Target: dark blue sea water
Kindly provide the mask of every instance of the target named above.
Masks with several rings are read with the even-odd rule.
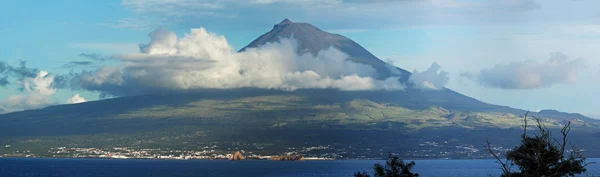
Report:
[[[13,177],[202,177],[206,176],[217,177],[263,177],[348,177],[358,170],[365,170],[371,173],[373,164],[384,161],[362,160],[330,161],[254,161],[250,160],[244,161],[198,161],[190,160],[186,161],[168,160],[127,160],[105,159],[22,159],[0,158],[0,176]],[[496,176],[500,174],[499,166],[492,160],[416,160],[416,165],[414,171],[425,177],[433,176],[440,177],[454,176],[459,177]],[[596,175],[600,174],[600,164],[595,164],[588,167],[589,172]],[[600,162],[600,159],[587,159],[591,161]]]

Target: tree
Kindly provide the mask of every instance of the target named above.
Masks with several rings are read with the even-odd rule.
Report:
[[[533,133],[533,136],[528,136],[527,131],[527,113],[524,120],[523,132],[521,136],[521,143],[513,149],[507,152],[505,156],[506,160],[502,161],[499,156],[493,149],[489,140],[484,146],[485,150],[493,156],[501,166],[503,172],[502,177],[553,177],[574,176],[586,172],[586,159],[582,155],[581,151],[576,147],[571,144],[571,149],[567,150],[567,137],[571,129],[569,121],[560,131],[562,137],[558,140],[553,137],[550,130],[543,124],[539,118],[533,117],[537,124],[535,128],[538,131]],[[518,167],[519,171],[512,171],[515,164]]]
[[[384,166],[380,164],[375,164],[374,167],[374,177],[417,177],[420,175],[417,173],[412,173],[411,170],[415,165],[415,162],[413,161],[406,163],[402,160],[396,156],[395,156],[390,152],[389,151],[388,159],[386,162],[385,166]],[[358,172],[354,173],[354,177],[372,177],[369,175],[365,171],[361,172]]]

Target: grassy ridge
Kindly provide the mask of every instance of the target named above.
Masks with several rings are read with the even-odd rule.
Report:
[[[222,120],[269,123],[276,127],[303,121],[316,122],[322,121],[335,122],[342,124],[363,124],[367,125],[382,122],[396,122],[403,123],[406,129],[415,130],[434,127],[446,127],[481,128],[485,127],[500,128],[519,128],[522,124],[522,117],[507,113],[485,112],[473,112],[451,111],[438,106],[433,106],[423,110],[412,110],[390,103],[378,103],[365,99],[354,99],[344,103],[324,104],[312,104],[306,97],[294,96],[258,96],[231,100],[202,100],[191,102],[185,105],[171,106],[162,105],[132,110],[125,113],[105,118],[118,119],[162,119],[177,118],[181,119]],[[544,119],[547,126],[558,127],[563,123],[559,120]],[[579,123],[578,127],[596,127],[599,125],[592,123]]]
[[[200,147],[217,145],[219,151],[225,152],[235,148],[248,149],[265,154],[276,154],[289,151],[289,148],[327,145],[336,148],[328,153],[352,153],[350,157],[372,157],[389,150],[400,152],[417,151],[424,148],[418,145],[428,141],[446,142],[454,146],[462,146],[466,144],[477,146],[487,138],[495,139],[500,144],[509,145],[515,142],[498,135],[511,134],[518,136],[519,128],[522,124],[522,118],[511,113],[450,110],[439,106],[430,106],[423,109],[407,108],[394,102],[357,98],[333,101],[319,97],[290,94],[271,95],[273,94],[220,98],[189,98],[184,101],[180,98],[173,98],[176,102],[166,99],[146,100],[142,103],[135,103],[138,99],[101,102],[115,105],[104,107],[109,109],[99,109],[97,104],[84,104],[17,113],[0,116],[0,145],[11,144],[13,149],[0,149],[0,154],[19,149],[45,153],[51,147],[126,147],[147,148],[196,149]],[[598,123],[582,121],[574,124],[575,130],[593,131],[598,128]],[[544,123],[549,127],[560,127],[564,120],[557,119],[543,119]],[[441,151],[445,149],[435,148],[431,151]]]

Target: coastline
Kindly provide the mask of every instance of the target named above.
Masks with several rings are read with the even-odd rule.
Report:
[[[249,158],[242,160],[235,160],[224,158],[205,159],[199,158],[191,158],[187,159],[183,158],[151,158],[129,157],[120,157],[116,158],[106,157],[34,157],[12,156],[0,156],[0,159],[90,159],[125,160],[158,160],[187,161],[191,160],[196,161],[317,161],[340,160],[374,160],[372,159],[339,159],[329,158],[309,157],[302,160],[277,160],[253,158]]]
[[[154,160],[177,161],[233,161],[230,159],[194,159],[196,158],[188,159],[164,158],[118,158],[96,157],[24,157],[14,156],[8,157],[0,156],[0,159],[93,159],[116,160]],[[367,161],[380,160],[384,160],[386,159],[370,158],[357,158],[343,159],[325,158],[321,158],[305,157],[303,161],[350,161],[363,160]],[[416,160],[420,161],[427,160],[496,160],[492,158],[431,158],[407,158],[406,160],[411,161]],[[239,161],[293,161],[291,160],[276,160],[266,159],[248,158],[243,160],[236,160]],[[590,159],[596,159],[594,158],[587,158]]]

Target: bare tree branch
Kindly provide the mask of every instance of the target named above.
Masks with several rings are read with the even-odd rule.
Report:
[[[504,174],[511,174],[510,167],[508,167],[507,163],[503,162],[502,161],[498,155],[494,152],[493,151],[491,147],[491,142],[490,144],[489,140],[486,140],[486,145],[484,145],[484,149],[494,157],[499,164],[500,162]]]

